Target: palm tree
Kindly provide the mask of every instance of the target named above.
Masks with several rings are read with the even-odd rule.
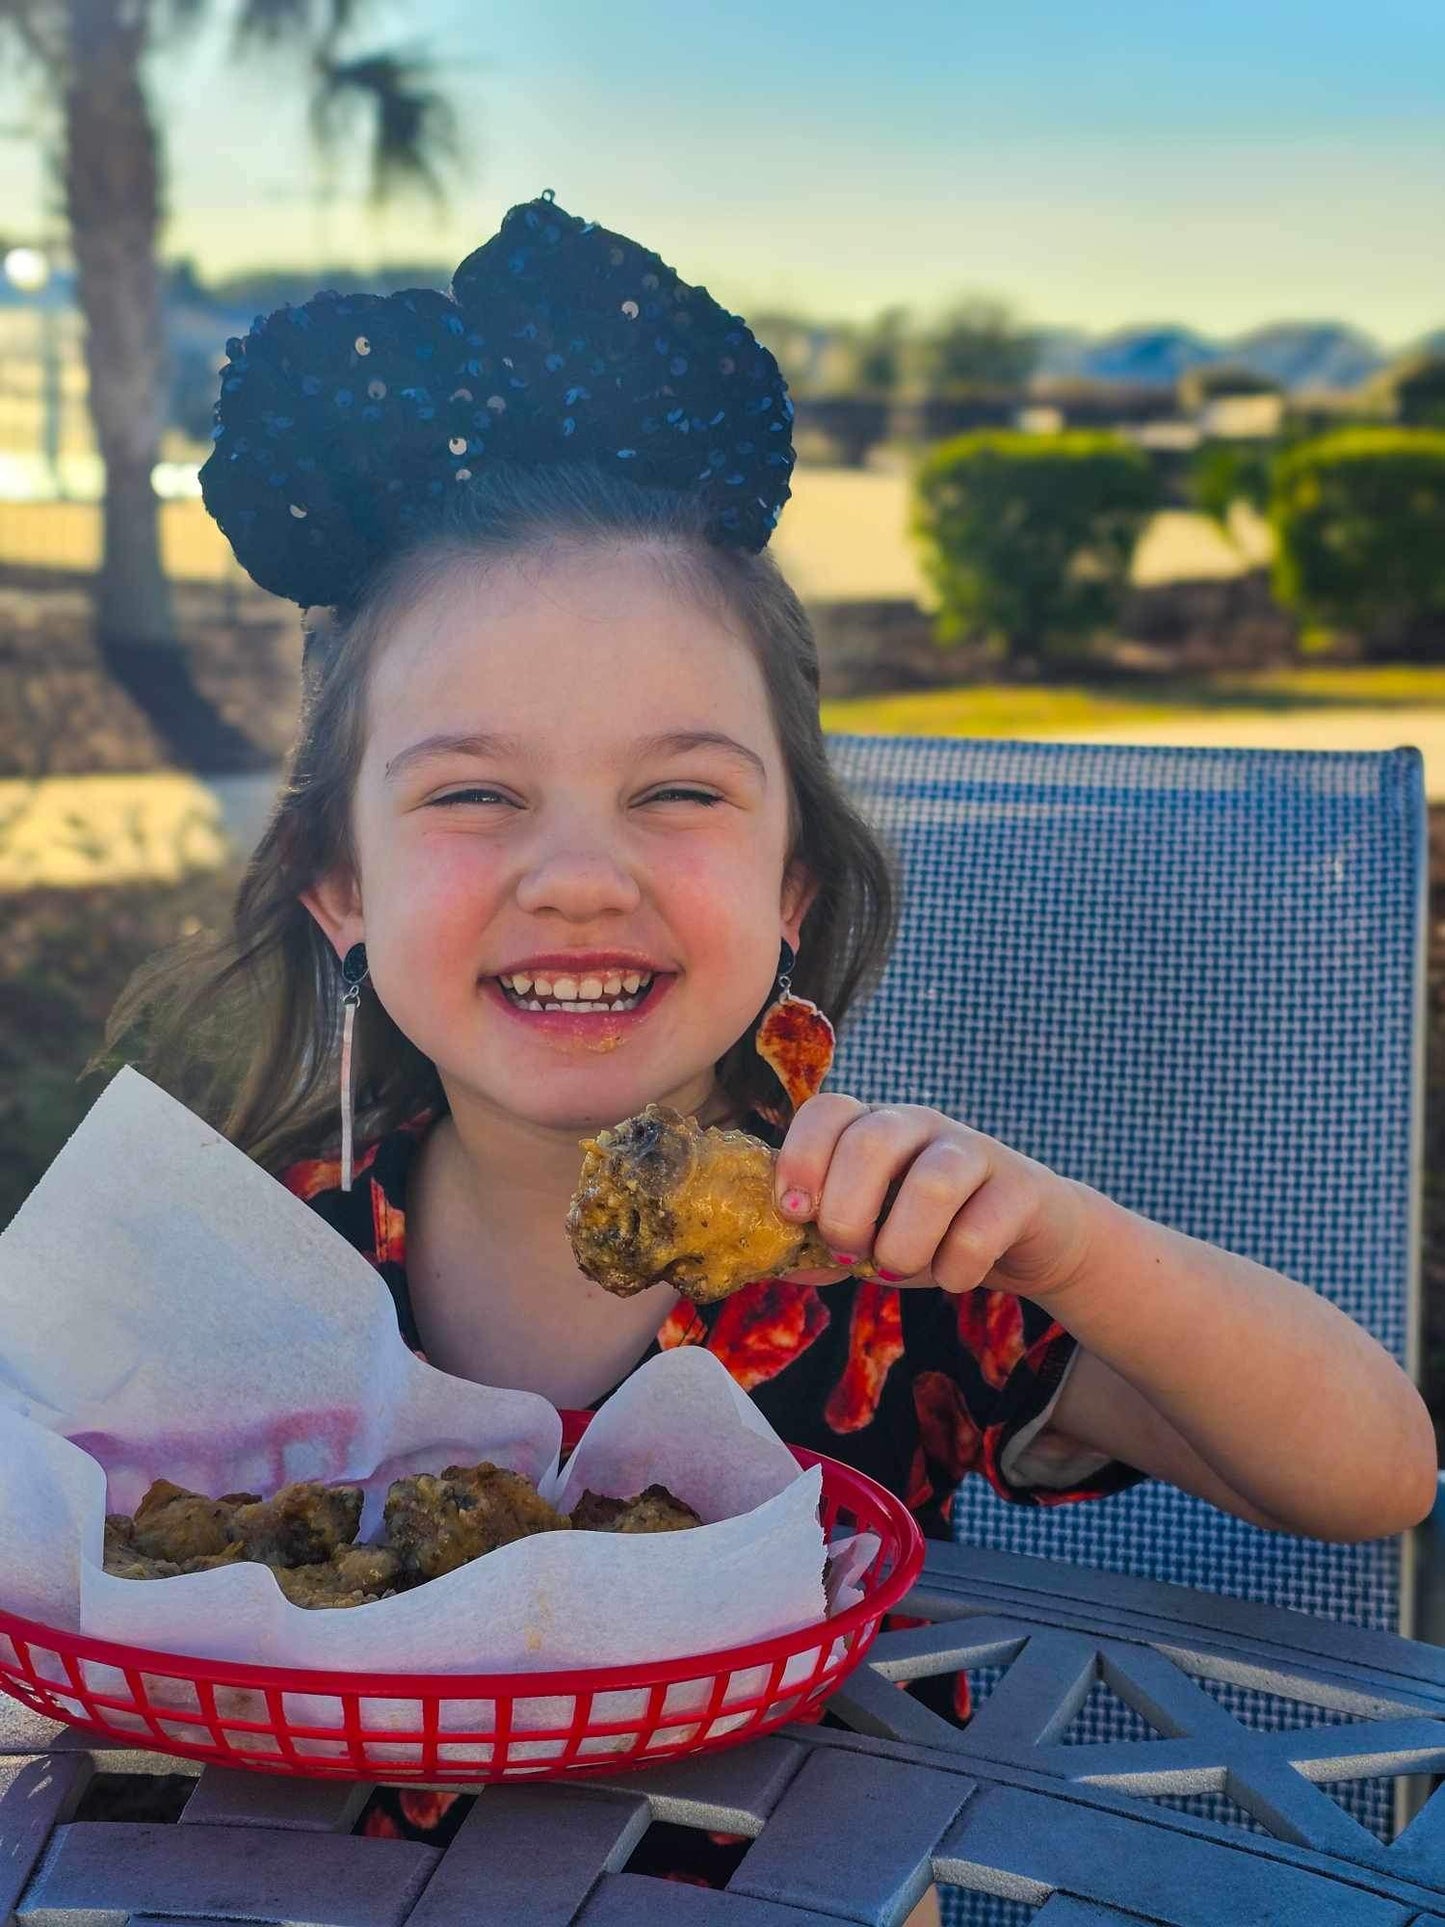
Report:
[[[163,147],[144,68],[154,50],[193,29],[208,13],[207,0],[0,0],[0,31],[55,111],[64,203],[85,334],[90,410],[106,476],[101,568],[96,583],[97,633],[110,665],[171,737],[183,723],[156,712],[178,702],[195,723],[196,694],[184,670],[159,546],[158,504],[149,479],[159,455],[165,412],[164,334],[157,244],[163,216]],[[415,50],[347,53],[364,0],[238,0],[233,29],[237,55],[286,48],[298,52],[311,89],[313,136],[325,156],[354,134],[363,110],[371,121],[371,195],[378,205],[400,192],[421,190],[439,202],[460,152],[455,119],[425,56]]]

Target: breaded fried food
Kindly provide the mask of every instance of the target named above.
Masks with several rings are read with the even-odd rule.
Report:
[[[390,1486],[384,1509],[386,1541],[400,1556],[404,1573],[420,1579],[435,1578],[501,1546],[536,1533],[568,1529],[571,1522],[542,1499],[534,1487],[520,1475],[485,1461],[471,1467],[449,1466],[440,1475],[420,1474],[396,1480]]]
[[[140,1579],[174,1576],[183,1569],[177,1562],[159,1559],[139,1552],[135,1546],[133,1520],[126,1515],[110,1513],[105,1520],[103,1551],[103,1567],[106,1572],[118,1577]]]
[[[285,1487],[269,1500],[253,1499],[232,1511],[233,1537],[239,1538],[245,1548],[244,1556],[278,1568],[321,1563],[354,1540],[360,1519],[364,1496],[361,1486],[349,1484],[327,1485],[317,1482],[298,1482]]]
[[[267,1564],[289,1601],[305,1608],[355,1607],[447,1572],[495,1548],[536,1532],[569,1529],[572,1521],[549,1506],[525,1478],[486,1462],[393,1481],[385,1506],[385,1541],[377,1546],[352,1544],[360,1520],[364,1493],[359,1485],[292,1484],[265,1502],[253,1493],[236,1493],[215,1501],[165,1481],[154,1482],[133,1519],[121,1514],[106,1515],[103,1562],[106,1572],[132,1579],[165,1578],[245,1561]]]
[[[342,1547],[323,1563],[273,1568],[279,1587],[293,1605],[311,1609],[352,1607],[391,1595],[396,1589],[401,1569],[400,1557],[390,1547],[359,1546]]]
[[[623,1533],[658,1533],[694,1528],[703,1523],[699,1515],[662,1485],[654,1483],[630,1499],[620,1499],[587,1491],[573,1510],[570,1518],[574,1529]]]
[[[354,1540],[364,1499],[360,1486],[305,1482],[288,1485],[268,1501],[251,1492],[237,1492],[213,1499],[160,1479],[153,1483],[138,1505],[129,1542],[142,1557],[167,1560],[186,1567],[197,1558],[222,1555],[237,1541],[243,1549],[236,1555],[278,1567],[323,1562],[339,1547]]]
[[[125,1514],[106,1515],[103,1548],[103,1569],[111,1575],[130,1579],[153,1579],[177,1576],[182,1573],[201,1571],[239,1562],[245,1556],[240,1541],[232,1541],[216,1553],[197,1555],[183,1561],[151,1556],[137,1550],[134,1537],[134,1522]]]
[[[705,1129],[668,1107],[649,1104],[643,1112],[583,1143],[584,1161],[566,1222],[574,1256],[583,1273],[612,1293],[625,1297],[662,1282],[699,1305],[724,1298],[748,1283],[803,1268],[832,1266],[832,1256],[813,1226],[794,1224],[780,1214],[774,1200],[775,1152],[744,1132]]]
[[[129,1544],[144,1558],[164,1560],[184,1565],[195,1558],[222,1554],[239,1536],[234,1521],[239,1506],[257,1501],[258,1495],[246,1493],[211,1499],[162,1479],[153,1482],[137,1506]]]

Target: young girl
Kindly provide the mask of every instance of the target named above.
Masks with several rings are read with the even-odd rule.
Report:
[[[791,469],[786,393],[773,362],[740,322],[630,241],[571,219],[545,199],[512,211],[499,234],[458,270],[453,296],[321,297],[231,343],[205,495],[243,562],[266,587],[333,614],[310,632],[302,731],[275,815],[240,888],[231,957],[162,1006],[160,969],[126,997],[120,1025],[149,1005],[159,1073],[211,1037],[232,1081],[226,1129],[378,1266],[407,1341],[443,1370],[581,1408],[598,1402],[657,1348],[700,1343],[718,1354],[784,1438],[849,1460],[903,1496],[937,1537],[959,1478],[979,1471],[1010,1500],[1058,1504],[1161,1476],[1262,1527],[1343,1539],[1394,1533],[1421,1519],[1435,1497],[1434,1435],[1415,1388],[1377,1344],[1307,1287],[1142,1218],[936,1111],[819,1095],[777,1131],[763,1117],[780,1092],[751,1045],[787,944],[796,988],[840,1019],[885,958],[893,903],[884,855],[831,778],[817,719],[817,658],[803,611],[764,549]],[[837,1267],[755,1286],[701,1311],[660,1285],[620,1301],[579,1275],[563,1229],[583,1137],[656,1101],[773,1137],[780,1208],[821,1228]],[[358,980],[356,1177],[346,1189],[336,1154],[343,959]],[[450,1800],[406,1794],[373,1811],[376,1830],[432,1826]]]

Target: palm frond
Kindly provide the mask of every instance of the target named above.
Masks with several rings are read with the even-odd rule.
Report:
[[[440,206],[447,197],[447,177],[463,158],[460,130],[453,104],[434,82],[435,63],[418,51],[377,51],[345,60],[319,60],[311,116],[313,136],[322,152],[331,155],[363,114],[370,118],[370,202],[378,207],[405,193],[421,193]]]
[[[332,56],[371,5],[371,0],[241,0],[235,21],[233,39],[239,53],[306,42],[323,57]]]
[[[173,44],[187,40],[202,24],[211,10],[207,0],[154,0],[154,15],[152,27],[152,37],[155,41]]]
[[[314,0],[241,0],[234,20],[233,43],[238,53],[302,42],[312,43],[325,31]]]
[[[371,0],[323,0],[326,16],[324,32],[327,44],[334,50],[360,21],[371,5]]]
[[[69,26],[67,9],[53,0],[0,0],[0,35],[25,62],[39,66],[51,76],[63,76],[67,62]]]

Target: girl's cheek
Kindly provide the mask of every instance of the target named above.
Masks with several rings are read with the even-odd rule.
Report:
[[[474,968],[478,963],[488,922],[498,906],[501,891],[494,867],[487,864],[455,838],[451,848],[421,848],[402,854],[383,868],[366,897],[367,926],[383,932],[387,948],[406,958],[408,967],[424,978],[452,969],[459,960]]]
[[[388,851],[387,869],[395,890],[415,898],[445,899],[463,888],[469,895],[492,890],[501,868],[501,854],[483,839],[423,827],[419,832],[397,840]]]

